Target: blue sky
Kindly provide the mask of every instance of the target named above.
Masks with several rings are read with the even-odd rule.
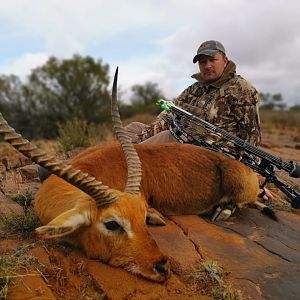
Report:
[[[197,65],[192,64],[192,59],[200,43],[210,39],[218,39],[224,44],[228,57],[236,63],[238,73],[251,82],[261,92],[282,93],[284,99],[289,105],[300,104],[300,2],[296,0],[163,0],[75,0],[0,0],[0,74],[15,74],[25,80],[31,69],[44,64],[50,55],[69,59],[73,54],[90,55],[110,65],[110,73],[112,77],[115,67],[119,65],[119,83],[123,92],[127,92],[134,83],[142,84],[148,81],[157,82],[167,97],[174,97],[194,81],[189,76],[197,71]]]

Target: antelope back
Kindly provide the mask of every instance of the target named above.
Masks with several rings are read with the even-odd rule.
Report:
[[[138,154],[143,168],[143,174],[141,184],[141,191],[150,205],[167,215],[178,214],[193,214],[202,213],[209,210],[220,202],[227,199],[239,204],[255,202],[259,189],[257,177],[251,169],[240,162],[203,148],[187,144],[183,145],[175,143],[162,145],[144,144],[135,145]],[[124,188],[126,181],[126,165],[120,147],[114,144],[90,148],[72,161],[73,165],[91,174],[97,178],[102,178],[105,184],[120,190]]]

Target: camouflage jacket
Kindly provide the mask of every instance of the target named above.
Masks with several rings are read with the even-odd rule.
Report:
[[[192,75],[197,81],[182,92],[175,100],[174,104],[207,121],[245,140],[254,145],[259,145],[261,140],[259,114],[258,110],[259,98],[257,90],[247,81],[240,76],[236,74],[236,65],[230,60],[221,77],[215,82],[208,84],[203,81],[200,73]],[[234,150],[234,146],[227,141],[193,124],[185,122],[185,128],[192,134],[208,143],[216,145],[222,148]],[[163,111],[150,125],[145,128],[138,138],[142,141],[168,128],[163,118],[168,112]]]

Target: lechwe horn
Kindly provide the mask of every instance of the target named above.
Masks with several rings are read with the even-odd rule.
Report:
[[[117,200],[117,195],[111,189],[87,174],[75,169],[70,165],[67,164],[60,160],[50,156],[25,139],[19,134],[17,134],[13,128],[9,126],[0,112],[0,134],[4,134],[4,139],[20,152],[31,159],[34,162],[45,168],[83,191],[89,195],[94,199],[98,206],[102,207],[114,202]]]
[[[126,160],[128,169],[128,176],[125,191],[132,194],[140,194],[140,187],[142,172],[141,163],[138,155],[132,143],[123,126],[121,121],[117,103],[117,87],[118,67],[115,72],[112,93],[112,105],[111,110],[112,118],[112,122],[114,129],[114,131],[121,146],[125,155]]]

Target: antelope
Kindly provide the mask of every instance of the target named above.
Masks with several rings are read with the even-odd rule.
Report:
[[[257,177],[251,169],[240,162],[203,148],[187,144],[183,145],[178,143],[157,145],[141,144],[133,146],[122,125],[117,104],[117,69],[115,74],[112,92],[112,117],[114,129],[119,143],[108,143],[90,148],[76,157],[67,164],[41,151],[14,131],[0,115],[0,131],[11,144],[38,164],[49,170],[52,174],[42,184],[35,197],[34,208],[43,225],[36,229],[36,234],[45,239],[62,238],[83,249],[88,257],[98,259],[113,266],[117,266],[154,281],[163,282],[170,276],[170,264],[168,258],[162,254],[153,238],[149,234],[146,223],[164,225],[164,216],[187,214],[202,214],[212,211],[217,207],[216,219],[231,206],[241,207],[250,203],[256,203],[259,187]]]

